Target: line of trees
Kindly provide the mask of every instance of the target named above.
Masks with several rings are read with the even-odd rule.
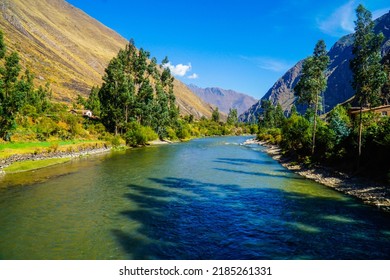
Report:
[[[321,162],[349,170],[353,170],[377,175],[382,177],[390,175],[388,160],[390,156],[390,118],[380,116],[372,112],[363,113],[363,108],[367,108],[381,104],[388,104],[390,75],[389,70],[389,53],[381,59],[380,54],[380,47],[383,41],[383,35],[374,33],[373,29],[374,25],[371,18],[371,13],[360,4],[356,10],[357,17],[354,36],[353,55],[350,65],[353,75],[352,85],[355,91],[355,96],[360,108],[360,115],[352,119],[347,112],[347,106],[337,106],[323,118],[318,118],[321,102],[321,95],[326,88],[326,70],[329,62],[325,44],[321,39],[316,45],[312,56],[305,59],[301,77],[294,89],[298,101],[309,106],[304,116],[299,115],[294,106],[289,117],[285,117],[280,105],[273,106],[270,101],[262,101],[263,112],[259,122],[259,131],[258,138],[281,146],[285,153],[304,163]]]
[[[138,50],[135,46],[134,41],[130,40],[125,49],[121,49],[118,53],[116,57],[112,58],[105,70],[102,87],[93,87],[87,100],[80,96],[77,102],[92,111],[94,115],[99,116],[102,123],[108,131],[118,137],[124,138],[127,144],[132,146],[145,144],[151,140],[167,138],[172,137],[173,131],[180,129],[179,109],[175,104],[175,96],[173,92],[173,84],[174,80],[169,68],[165,66],[169,62],[166,57],[158,66],[156,58],[151,58],[150,53],[142,48]]]
[[[22,142],[33,141],[65,141],[77,139],[90,140],[102,140],[117,146],[124,141],[131,146],[143,145],[152,140],[165,138],[174,140],[213,135],[228,135],[254,132],[256,128],[237,123],[237,110],[232,109],[229,114],[228,123],[221,122],[218,108],[215,109],[211,120],[204,118],[196,122],[193,116],[180,117],[173,90],[174,79],[167,66],[169,59],[164,59],[159,66],[155,58],[150,58],[150,53],[143,49],[137,50],[132,40],[109,62],[103,77],[103,84],[99,87],[93,87],[88,98],[78,97],[73,105],[74,109],[79,109],[83,108],[91,110],[96,118],[83,117],[79,110],[71,110],[68,105],[51,101],[51,91],[49,85],[34,87],[34,75],[27,70],[23,74],[18,53],[8,52],[0,31],[0,136],[1,140]]]
[[[142,49],[136,49],[133,39],[128,45],[113,58],[105,70],[102,87],[93,87],[87,100],[78,96],[78,103],[90,110],[99,117],[108,131],[126,140],[127,144],[133,146],[146,144],[150,140],[157,138],[163,139],[168,138],[172,140],[203,136],[250,133],[250,128],[243,124],[239,125],[237,109],[230,109],[226,123],[221,122],[218,108],[214,109],[210,120],[203,118],[199,121],[195,121],[193,116],[179,117],[179,109],[175,104],[174,85],[173,87],[174,78],[171,74],[170,69],[166,66],[169,62],[166,57],[159,66],[156,59],[150,57],[150,53]]]
[[[118,134],[126,134],[130,127],[135,126],[131,123],[135,122],[139,125],[150,127],[157,133],[160,138],[167,137],[167,127],[175,127],[178,121],[179,111],[175,104],[175,97],[173,93],[173,83],[174,79],[171,74],[169,68],[163,66],[169,62],[166,57],[158,67],[155,57],[150,59],[150,53],[142,49],[137,50],[133,41],[130,41],[124,50],[120,50],[117,56],[112,59],[106,69],[103,78],[103,83],[97,93],[100,103],[99,109],[102,122],[109,131]],[[89,99],[89,103],[96,103],[96,93],[92,93]],[[96,88],[92,89],[96,92]]]

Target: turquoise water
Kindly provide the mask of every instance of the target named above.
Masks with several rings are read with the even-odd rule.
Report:
[[[243,146],[239,144],[245,141],[246,137],[220,137],[195,140],[185,143],[134,149],[124,152],[92,157],[35,171],[5,176],[0,183],[0,259],[390,259],[390,216],[345,195],[296,175],[286,169],[263,152],[259,146]]]

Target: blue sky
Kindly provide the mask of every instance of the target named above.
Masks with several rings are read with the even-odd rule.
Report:
[[[325,40],[328,50],[341,36],[354,32],[355,9],[358,4],[362,4],[373,13],[374,19],[390,10],[389,0],[343,1],[310,1],[306,0],[294,1],[275,0],[271,1],[239,0],[194,0],[190,1],[164,0],[66,0],[71,4],[82,10],[117,32],[127,39],[134,38],[137,47],[147,49],[159,62],[167,55],[171,63],[171,69],[177,78],[187,84],[192,83],[201,87],[217,86],[226,89],[231,89],[248,94],[256,98],[261,98],[274,83],[291,67],[298,61],[310,55],[318,39]]]

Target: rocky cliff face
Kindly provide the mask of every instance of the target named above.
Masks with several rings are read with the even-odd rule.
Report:
[[[217,87],[205,88],[200,88],[195,85],[191,84],[187,87],[198,96],[208,103],[209,103],[220,109],[218,110],[227,114],[231,108],[237,109],[239,115],[247,110],[258,101],[254,98],[245,94],[241,93],[231,90],[225,90]]]
[[[86,96],[93,85],[101,85],[101,78],[108,63],[127,43],[126,39],[75,7],[62,0],[0,0],[0,28],[3,32],[8,48],[19,53],[22,66],[31,70],[37,77],[36,82],[42,85],[49,82],[53,92],[53,97],[59,102],[71,102],[79,94]],[[198,118],[202,116],[211,117],[212,110],[211,106],[192,93],[184,84],[175,79],[174,86],[174,91],[181,113],[185,115],[191,114]]]
[[[329,111],[338,104],[343,102],[352,97],[354,93],[351,85],[352,77],[352,73],[349,67],[349,62],[352,57],[352,53],[353,35],[351,34],[343,37],[332,46],[328,53],[330,59],[330,63],[327,70],[327,88],[323,95],[323,105],[325,113]],[[290,111],[292,106],[296,101],[293,90],[294,87],[299,80],[302,67],[303,59],[293,67],[277,81],[271,89],[266,93],[262,99],[266,99],[271,100],[274,105],[279,103],[287,114]],[[375,33],[384,33],[385,39],[381,51],[383,55],[390,51],[390,12],[375,20]],[[261,112],[261,100],[240,116],[240,120],[246,122],[252,122],[256,121],[257,117]],[[298,110],[302,110],[302,107],[297,106]]]

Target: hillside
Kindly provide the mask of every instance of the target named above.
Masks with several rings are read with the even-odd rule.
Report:
[[[327,70],[327,88],[323,95],[323,107],[326,112],[330,111],[336,105],[345,101],[353,96],[353,90],[351,85],[352,77],[352,73],[349,67],[349,61],[352,57],[352,51],[353,35],[351,34],[343,37],[335,43],[329,51],[330,63]],[[271,100],[273,104],[279,103],[285,111],[289,112],[296,99],[294,95],[293,89],[299,79],[303,61],[300,61],[283,75],[264,96],[262,99],[266,99]],[[390,12],[375,20],[375,33],[383,32],[385,38],[381,49],[382,55],[390,51]],[[250,108],[250,109],[240,116],[240,120],[251,122],[256,120],[256,116],[261,112],[260,108],[261,100]],[[300,106],[297,106],[299,111]]]
[[[116,55],[120,48],[125,48],[127,40],[75,7],[62,0],[15,0],[11,1],[0,0],[0,28],[4,33],[7,46],[12,50],[16,50],[20,54],[22,67],[28,68],[36,75],[38,84],[50,83],[55,101],[70,102],[79,94],[86,96],[93,85],[101,85],[101,78],[110,59]],[[182,114],[192,114],[197,117],[206,116],[211,117],[211,106],[207,104],[190,91],[186,86],[175,80],[175,95]]]
[[[187,87],[198,96],[208,103],[218,107],[221,112],[228,113],[229,109],[233,108],[237,109],[239,115],[244,112],[258,101],[252,97],[245,94],[241,93],[231,90],[227,90],[216,87],[204,88],[197,87],[196,85],[191,84]]]

